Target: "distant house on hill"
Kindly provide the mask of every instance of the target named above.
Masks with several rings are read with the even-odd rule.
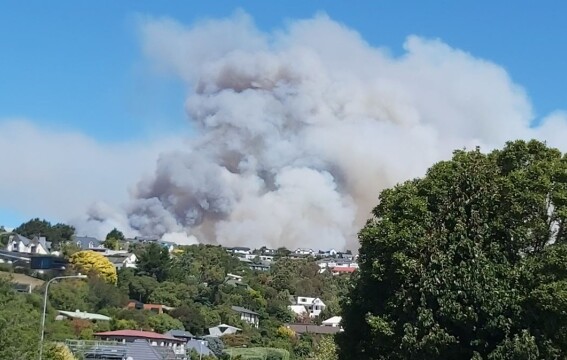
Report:
[[[342,329],[338,327],[326,326],[322,326],[306,324],[289,324],[285,326],[294,331],[297,335],[309,334],[330,335],[335,334],[342,331]]]
[[[95,338],[108,341],[115,341],[121,343],[133,343],[141,340],[149,343],[152,347],[159,348],[164,348],[172,350],[175,355],[185,355],[185,345],[186,341],[184,339],[180,339],[170,336],[149,331],[131,330],[117,330],[115,331],[98,332],[94,334]],[[138,359],[145,359],[143,356]]]
[[[115,254],[106,256],[109,260],[115,267],[118,271],[119,270],[123,268],[136,268],[137,266],[137,258],[135,254],[127,253],[117,253]]]
[[[311,317],[316,317],[327,307],[322,300],[318,298],[300,296],[293,300],[293,304],[288,307],[289,310],[300,316],[307,314]]]
[[[255,327],[258,328],[259,324],[259,314],[255,312],[245,308],[237,306],[232,306],[232,310],[236,312],[240,315],[240,319],[248,323],[249,323]]]
[[[94,237],[82,236],[75,236],[73,242],[74,240],[75,245],[82,250],[86,250],[101,251],[103,252],[107,250],[106,249],[103,244],[103,241],[95,238]]]
[[[163,335],[171,336],[180,339],[184,339],[182,340],[188,341],[195,338],[195,336],[191,333],[187,331],[174,329],[167,332]]]
[[[127,309],[138,310],[147,310],[153,312],[157,314],[161,314],[165,311],[169,311],[175,309],[173,308],[165,305],[159,304],[145,304],[141,302],[134,300],[130,300],[127,305],[126,307]]]
[[[30,239],[22,235],[14,234],[9,236],[7,245],[5,249],[11,252],[16,252],[30,254],[38,254],[45,255],[50,253],[51,247],[51,242],[46,241],[46,237],[37,237],[37,236],[32,239]]]
[[[225,247],[226,251],[233,254],[241,254],[245,255],[253,253],[252,252],[252,250],[248,247]]]

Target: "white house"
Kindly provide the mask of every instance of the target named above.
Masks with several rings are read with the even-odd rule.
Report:
[[[137,260],[138,260],[135,254],[131,253],[116,253],[112,255],[105,255],[109,260],[113,264],[117,270],[124,268],[136,268]]]
[[[315,252],[311,249],[303,248],[299,248],[294,251],[294,254],[301,255],[313,255],[314,253]]]
[[[37,237],[37,236],[30,240],[24,236],[18,234],[14,234],[9,237],[8,243],[5,250],[12,252],[17,252],[31,254],[40,254],[45,255],[50,253],[51,243],[46,241],[46,237]]]
[[[339,327],[342,320],[342,317],[340,316],[334,316],[322,322],[323,327],[324,326]]]
[[[75,244],[82,250],[107,251],[103,244],[103,241],[95,238],[94,237],[82,236],[76,236],[74,239]]]
[[[258,328],[259,324],[259,314],[255,312],[245,308],[237,306],[232,306],[232,310],[236,312],[240,315],[240,319],[248,323],[249,323],[255,327]]]
[[[334,249],[329,249],[331,250],[323,251],[319,251],[318,254],[319,257],[333,257],[337,255],[339,253]]]
[[[316,317],[327,307],[322,300],[318,298],[304,297],[298,297],[295,305],[300,306],[304,306],[306,310],[310,317]]]
[[[252,251],[250,248],[246,247],[230,247],[225,249],[232,254],[240,254],[247,255],[252,253]]]
[[[225,324],[221,324],[219,325],[214,327],[208,328],[210,336],[216,337],[220,337],[225,335],[234,334],[241,330],[242,329],[238,328]]]

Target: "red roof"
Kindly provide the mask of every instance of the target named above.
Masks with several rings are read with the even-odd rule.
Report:
[[[334,267],[333,269],[332,267],[332,272],[336,272],[351,273],[357,270],[353,267]]]
[[[121,337],[136,338],[153,339],[162,340],[181,341],[179,339],[162,334],[154,332],[149,331],[129,330],[116,330],[118,331],[113,331],[99,332],[94,334],[95,336],[102,337]]]

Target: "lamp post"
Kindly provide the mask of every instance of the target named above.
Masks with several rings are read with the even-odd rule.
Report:
[[[83,275],[79,273],[78,275],[63,276],[55,277],[50,280],[46,283],[46,286],[44,294],[43,310],[42,317],[41,330],[41,334],[39,348],[39,360],[42,360],[43,346],[44,336],[45,324],[46,314],[47,298],[49,286],[53,281],[64,279],[83,279],[87,278],[87,275]]]

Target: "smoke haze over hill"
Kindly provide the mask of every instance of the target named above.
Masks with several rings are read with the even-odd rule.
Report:
[[[403,56],[392,57],[387,50],[370,46],[354,31],[321,14],[311,19],[290,22],[284,29],[270,33],[260,32],[246,14],[238,13],[228,19],[208,20],[187,27],[170,19],[146,19],[140,24],[143,49],[157,70],[177,76],[187,84],[186,113],[195,133],[185,146],[160,154],[153,174],[140,180],[133,191],[131,201],[121,210],[96,203],[89,211],[89,219],[78,227],[109,230],[114,226],[136,234],[159,237],[184,243],[199,241],[232,245],[356,249],[356,233],[377,201],[380,190],[410,178],[423,175],[425,170],[436,161],[449,157],[453,149],[481,145],[487,150],[513,139],[535,137],[559,147],[561,137],[567,134],[565,114],[559,112],[546,117],[538,128],[530,126],[534,118],[529,100],[522,88],[513,83],[503,68],[440,42],[412,36],[407,39]]]

